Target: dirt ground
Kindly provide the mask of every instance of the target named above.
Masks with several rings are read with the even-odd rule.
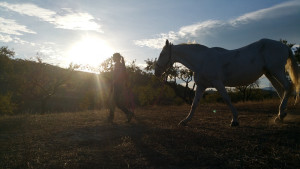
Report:
[[[114,124],[106,123],[108,112],[104,110],[72,113],[57,113],[41,115],[27,115],[5,116],[0,117],[0,168],[95,168],[99,169],[126,168],[143,168],[163,169],[168,168],[172,169],[199,168],[300,168],[300,106],[289,106],[288,115],[283,124],[275,124],[274,119],[278,109],[279,101],[269,101],[265,102],[255,102],[235,104],[239,112],[240,127],[230,127],[231,113],[225,104],[201,104],[194,117],[187,127],[177,127],[178,122],[186,116],[190,108],[188,105],[163,107],[155,106],[143,108],[138,108],[134,111],[136,115],[131,123],[126,123],[126,116],[118,110],[116,114]]]

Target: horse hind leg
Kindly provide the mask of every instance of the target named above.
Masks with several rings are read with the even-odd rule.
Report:
[[[287,115],[286,110],[288,99],[291,94],[293,91],[293,87],[291,83],[287,78],[283,70],[282,72],[274,75],[274,76],[277,80],[282,86],[284,90],[281,100],[281,103],[280,103],[278,116],[276,117],[275,122],[283,121],[284,117]]]
[[[283,86],[279,83],[275,77],[268,73],[265,73],[265,75],[271,83],[275,89],[277,93],[281,100],[283,98],[284,90]]]

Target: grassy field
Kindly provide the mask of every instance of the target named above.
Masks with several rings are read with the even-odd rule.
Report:
[[[270,101],[266,102],[255,102],[235,104],[239,112],[240,127],[230,127],[231,113],[225,104],[201,104],[188,127],[178,127],[177,123],[185,117],[190,109],[188,105],[179,106],[161,107],[156,106],[136,109],[136,116],[130,124],[126,123],[126,117],[119,110],[116,112],[115,123],[111,124],[105,122],[108,112],[104,110],[72,113],[60,113],[40,115],[28,115],[4,116],[0,117],[0,168],[98,168],[144,168],[168,168],[172,169],[191,168],[300,168],[300,106],[294,107],[289,105],[288,115],[284,124],[274,124],[274,118],[277,113],[278,101]]]

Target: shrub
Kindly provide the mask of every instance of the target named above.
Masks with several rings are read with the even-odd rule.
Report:
[[[12,94],[10,93],[9,93],[5,95],[0,95],[0,114],[13,114],[15,109],[16,109],[16,104],[13,103],[11,99],[12,98]]]

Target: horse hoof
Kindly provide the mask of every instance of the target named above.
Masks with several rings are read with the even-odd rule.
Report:
[[[238,126],[239,126],[239,122],[231,122],[231,127]]]
[[[279,117],[282,121],[283,121],[283,120],[287,115],[287,113],[283,112],[285,113],[280,114]]]
[[[280,117],[276,117],[274,121],[276,124],[283,123],[283,121]]]
[[[187,126],[187,122],[183,121],[182,121],[177,125],[180,126]]]
[[[134,113],[131,112],[131,113],[127,115],[127,123],[131,123],[130,122],[134,116]]]

